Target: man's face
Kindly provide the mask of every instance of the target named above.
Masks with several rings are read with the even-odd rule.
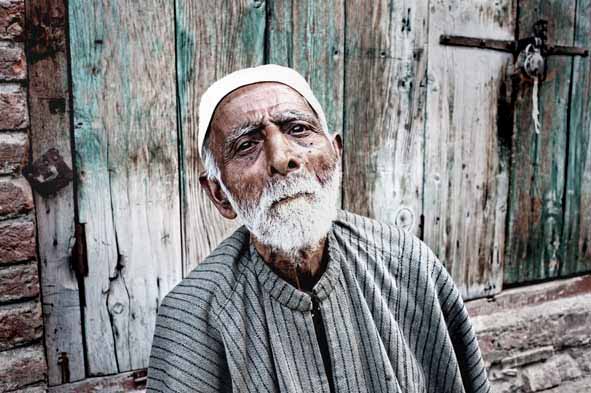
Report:
[[[283,84],[268,82],[245,86],[234,91],[224,98],[216,110],[211,123],[209,147],[219,166],[221,177],[221,186],[236,214],[261,242],[274,246],[286,246],[290,249],[296,247],[298,243],[309,243],[322,234],[313,232],[324,231],[336,213],[336,203],[340,181],[340,139],[329,137],[322,129],[317,117],[305,99],[294,90]],[[291,246],[285,237],[297,237],[296,231],[306,239],[296,240]]]

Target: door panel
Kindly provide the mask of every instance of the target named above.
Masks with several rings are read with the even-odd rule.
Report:
[[[263,64],[264,60],[265,16],[265,3],[256,1],[235,1],[223,2],[213,7],[211,3],[202,1],[178,0],[176,6],[177,68],[179,124],[181,164],[181,182],[183,233],[184,237],[183,256],[184,271],[185,275],[207,256],[215,246],[237,227],[236,221],[224,220],[199,184],[199,175],[203,169],[197,144],[198,126],[198,107],[201,96],[209,85],[227,73],[243,68]]]
[[[86,231],[88,274],[84,280],[83,315],[85,344],[89,375],[110,374],[147,366],[156,314],[160,300],[181,278],[181,251],[175,79],[174,14],[172,3],[156,1],[133,2],[125,0],[88,2],[75,0],[69,2],[74,137],[78,175],[78,200],[79,218]]]
[[[591,271],[591,119],[591,57],[574,57],[573,62],[572,87],[570,94],[567,169],[564,222],[562,242],[563,252],[562,263],[560,267],[561,276]],[[574,45],[580,47],[591,48],[591,0],[577,0]]]
[[[462,35],[481,38],[513,40],[515,23],[513,11],[516,4],[511,0],[493,2],[483,0],[475,1],[430,2],[429,21],[427,114],[425,138],[424,207],[424,239],[447,267],[465,298],[471,298],[494,294],[501,291],[508,178],[508,152],[498,135],[507,131],[498,129],[498,103],[506,98],[502,96],[505,76],[512,61],[511,54],[476,48],[461,48],[441,45],[438,40],[441,34]]]
[[[539,86],[540,133],[536,134],[532,119],[532,81],[523,78],[517,86],[517,99],[515,105],[515,123],[513,141],[513,154],[508,225],[508,239],[505,270],[505,283],[512,284],[556,277],[560,274],[561,258],[561,245],[563,226],[563,198],[565,187],[569,102],[569,93],[572,71],[572,56],[552,56],[547,59],[547,77]],[[548,19],[548,37],[552,44],[573,46],[575,6],[575,0],[540,0],[520,2],[519,39],[532,35],[532,25],[540,19]]]

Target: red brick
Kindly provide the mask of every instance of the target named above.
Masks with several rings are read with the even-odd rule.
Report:
[[[25,4],[24,0],[0,0],[0,39],[21,41],[24,39],[25,13]]]
[[[27,181],[23,177],[15,179],[0,181],[0,217],[8,217],[29,212],[33,207],[33,197],[31,189]]]
[[[33,300],[23,303],[19,303],[0,306],[0,350],[5,350],[33,342],[41,338],[43,334],[43,328],[41,306],[39,300]]]
[[[0,266],[4,263],[34,259],[36,254],[35,249],[35,228],[34,224],[30,219],[17,221],[15,220],[0,222]]]
[[[18,173],[25,165],[28,159],[28,155],[29,143],[27,134],[23,133],[10,133],[0,132],[0,174],[5,174]]]
[[[0,84],[0,129],[22,129],[28,127],[28,117],[26,93],[24,86],[10,83],[11,84]]]
[[[43,346],[39,344],[33,346],[0,352],[0,391],[2,392],[15,390],[26,386],[45,381],[46,365]]]
[[[5,81],[18,81],[26,79],[26,60],[24,51],[24,47],[22,43],[4,42],[0,42],[0,80]]]
[[[35,261],[27,262],[29,263],[0,268],[0,302],[4,302],[17,300],[25,298],[31,298],[39,295],[39,286],[37,262]]]

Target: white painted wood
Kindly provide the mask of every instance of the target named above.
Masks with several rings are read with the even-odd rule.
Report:
[[[425,75],[427,63],[426,49],[427,41],[427,0],[394,2],[380,1],[369,5],[363,2],[347,2],[347,27],[345,79],[345,129],[344,208],[390,223],[398,223],[406,229],[418,234],[421,230],[419,226],[422,209],[422,188],[424,131],[426,86]]]
[[[497,108],[499,96],[507,65],[512,63],[512,54],[474,48],[463,48],[439,45],[440,34],[464,35],[474,37],[512,40],[514,36],[513,0],[505,0],[493,2],[483,0],[469,1],[454,0],[449,2],[431,2],[429,13],[429,28],[427,114],[425,141],[424,206],[425,222],[424,239],[446,265],[465,297],[470,298],[497,293],[501,290],[505,222],[508,185],[508,157],[504,156],[497,136]]]

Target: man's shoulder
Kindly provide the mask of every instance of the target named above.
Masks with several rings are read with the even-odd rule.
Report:
[[[401,262],[404,267],[409,267],[419,263],[427,262],[431,270],[441,262],[426,243],[413,233],[399,226],[353,213],[345,210],[339,210],[337,218],[335,222],[337,230],[346,241],[353,241],[363,247],[369,247],[374,251],[387,254]],[[389,264],[394,268],[396,264]]]
[[[223,306],[224,301],[232,291],[239,277],[239,262],[246,254],[248,250],[249,232],[243,225],[225,239],[202,261],[165,296],[162,306],[166,307],[184,298],[199,309],[194,310],[199,313],[205,312],[210,313],[216,309]]]

